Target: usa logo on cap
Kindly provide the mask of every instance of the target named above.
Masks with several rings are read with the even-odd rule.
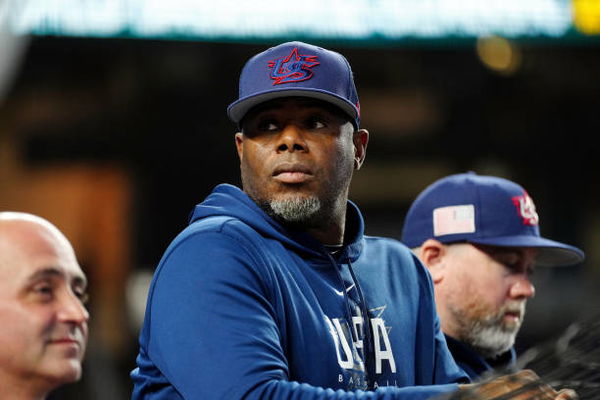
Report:
[[[536,211],[535,205],[531,197],[524,190],[523,195],[519,196],[512,197],[512,201],[516,207],[519,214],[523,220],[524,225],[536,226],[539,222],[539,217]]]
[[[229,105],[227,111],[229,118],[234,122],[239,124],[248,111],[259,104],[276,99],[287,97],[306,97],[323,101],[337,107],[347,114],[356,129],[360,127],[360,116],[358,104],[358,95],[354,83],[352,70],[346,58],[339,53],[306,43],[294,41],[284,43],[270,48],[250,58],[244,66],[240,75],[238,99]]]
[[[320,64],[317,60],[317,56],[311,55],[300,55],[297,48],[294,48],[288,56],[269,61],[268,65],[271,70],[270,77],[275,81],[272,85],[276,85],[286,83],[303,81],[309,79],[313,76],[312,68]]]

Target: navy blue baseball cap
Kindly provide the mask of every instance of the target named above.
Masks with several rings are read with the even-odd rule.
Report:
[[[250,109],[262,103],[277,98],[298,96],[318,99],[334,105],[346,113],[358,130],[360,120],[360,106],[351,68],[345,57],[336,52],[302,42],[295,41],[281,44],[258,54],[247,61],[240,75],[239,86],[239,98],[228,106],[227,112],[230,119],[238,125]]]
[[[419,247],[428,239],[432,238],[444,243],[467,242],[477,244],[510,247],[529,247],[538,249],[537,264],[541,266],[560,266],[576,264],[584,260],[584,253],[576,247],[541,237],[539,229],[539,218],[532,199],[520,185],[503,178],[479,175],[471,172],[444,177],[429,186],[414,200],[406,216],[402,233],[402,242],[411,248]]]

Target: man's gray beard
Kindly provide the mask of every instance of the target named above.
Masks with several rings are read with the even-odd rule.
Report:
[[[476,324],[471,332],[470,345],[486,358],[493,358],[509,350],[514,344],[517,331],[508,331],[501,326],[497,325],[492,325]]]
[[[463,336],[461,340],[469,344],[479,353],[486,358],[494,358],[507,351],[514,345],[515,339],[522,323],[520,322],[515,326],[504,326],[503,322],[504,314],[507,308],[504,308],[496,315],[466,323],[466,328],[463,332]],[[521,322],[524,316],[524,306],[521,310]]]
[[[276,219],[288,223],[295,224],[304,224],[315,220],[321,209],[321,202],[317,197],[313,196],[309,197],[300,196],[296,197],[290,197],[282,199],[273,199],[267,203],[266,212]]]

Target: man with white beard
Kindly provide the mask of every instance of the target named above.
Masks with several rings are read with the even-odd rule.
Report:
[[[458,364],[475,380],[485,372],[514,365],[516,357],[513,345],[524,318],[526,301],[536,294],[530,276],[535,266],[559,266],[576,264],[583,260],[584,254],[580,249],[541,237],[538,224],[539,220],[533,201],[522,187],[511,181],[499,177],[483,176],[471,172],[445,177],[432,184],[419,195],[410,208],[404,222],[402,241],[413,250],[430,272],[434,283],[436,307],[449,348]]]

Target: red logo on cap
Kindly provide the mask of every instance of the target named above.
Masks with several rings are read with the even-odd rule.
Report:
[[[524,225],[536,226],[539,222],[539,217],[536,211],[535,205],[531,197],[530,197],[525,190],[522,196],[518,196],[512,197],[512,201],[516,207],[519,214],[523,220]]]
[[[272,85],[276,85],[286,83],[303,81],[311,78],[313,74],[312,68],[320,64],[317,60],[317,56],[309,55],[302,55],[298,54],[298,49],[294,48],[290,54],[286,57],[282,57],[268,62],[268,66],[271,70],[270,77],[275,81]]]

